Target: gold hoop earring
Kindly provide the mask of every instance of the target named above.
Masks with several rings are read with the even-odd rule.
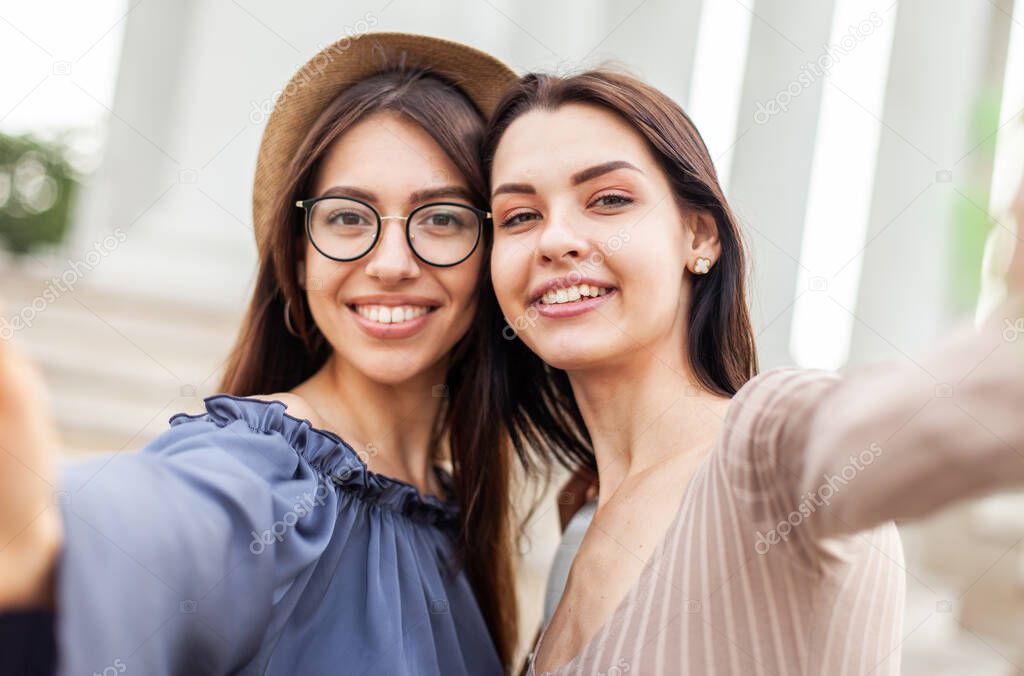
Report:
[[[699,274],[703,275],[708,273],[711,267],[711,260],[706,257],[699,257],[694,265],[694,270],[695,274]]]
[[[301,336],[297,333],[292,325],[291,321],[290,312],[290,299],[287,299],[284,306],[284,321],[287,331],[292,335],[297,338],[301,338]]]

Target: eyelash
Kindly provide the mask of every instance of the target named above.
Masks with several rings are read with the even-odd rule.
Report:
[[[513,227],[521,224],[526,221],[516,220],[524,216],[536,216],[536,214],[531,212],[521,211],[522,212],[515,213],[501,221],[500,227],[504,228]]]
[[[617,193],[604,193],[595,198],[592,202],[590,206],[596,206],[615,207],[628,205],[634,203],[633,199],[625,195]],[[598,205],[598,202],[609,198],[616,200],[616,203],[610,204]]]
[[[624,206],[634,203],[634,199],[625,195],[617,193],[605,193],[597,197],[590,203],[589,207],[600,206],[598,207],[612,208]],[[506,218],[501,222],[500,227],[507,228],[523,224],[525,220],[516,220],[522,217],[530,217],[537,216],[537,213],[522,211],[514,214]],[[611,204],[598,204],[601,200],[612,199],[616,201]],[[526,220],[532,220],[531,218]]]

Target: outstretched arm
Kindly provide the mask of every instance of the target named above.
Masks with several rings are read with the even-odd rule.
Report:
[[[888,520],[922,517],[954,502],[1024,485],[1024,336],[1005,331],[1006,319],[1011,325],[1024,316],[1024,303],[1019,296],[1003,302],[978,331],[966,324],[914,362],[890,362],[852,370],[822,398],[807,423],[800,491],[801,496],[830,496],[812,521],[817,536],[822,537],[858,531]]]
[[[68,465],[56,476],[51,469],[54,437],[37,402],[42,388],[31,380],[29,365],[3,346],[4,401],[0,407],[0,445],[6,448],[0,480],[0,525],[6,538],[20,542],[0,558],[0,576],[4,589],[0,610],[46,606],[53,597],[59,672],[98,672],[131,658],[131,669],[149,674],[234,672],[254,658],[277,610],[295,602],[321,553],[335,535],[339,490],[305,460],[279,430],[258,428],[259,420],[238,418],[225,424],[200,416],[178,423],[139,452],[102,457]],[[47,624],[25,624],[25,614],[6,617],[22,638],[44,634]],[[39,529],[41,514],[55,517],[58,535]],[[55,486],[60,487],[62,500],[53,501]],[[0,650],[9,649],[4,636]]]
[[[774,406],[776,411],[759,413],[761,436],[775,449],[776,469],[791,487],[789,498],[813,513],[808,529],[818,538],[859,531],[889,520],[921,517],[957,501],[1024,486],[1024,245],[1018,234],[1014,250],[1005,252],[1007,296],[977,329],[967,320],[926,353],[910,360],[894,360],[848,370],[844,373],[777,374],[766,379],[772,394],[755,397],[761,407]],[[1013,206],[1019,233],[1024,222],[1024,183]]]
[[[817,491],[829,477],[856,469],[856,475],[815,521],[819,536],[856,531],[886,520],[924,516],[956,501],[1024,486],[1024,242],[1024,181],[1012,207],[1017,229],[1014,249],[1005,253],[1007,298],[995,308],[977,330],[966,323],[914,362],[886,363],[852,371],[816,408],[808,426],[800,492]],[[872,464],[859,471],[855,466],[861,455]]]
[[[57,435],[51,418],[42,380],[36,368],[20,355],[7,340],[0,340],[0,609],[39,608],[52,604],[53,586],[53,566],[63,538],[60,516],[53,499],[56,474],[54,466],[57,449]]]
[[[893,520],[925,516],[957,501],[1024,486],[1024,246],[1019,237],[1014,250],[1005,252],[1007,296],[977,329],[967,320],[928,351],[912,359],[887,361],[837,372],[785,367],[761,373],[737,393],[728,417],[736,455],[727,466],[743,495],[758,496],[751,505],[769,530],[784,519],[799,520],[796,538],[816,550],[812,543],[828,537],[853,533]],[[1017,223],[1024,223],[1024,184],[1014,207]]]

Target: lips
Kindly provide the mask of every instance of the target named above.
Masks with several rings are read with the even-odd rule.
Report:
[[[346,305],[353,314],[357,324],[371,337],[382,339],[409,337],[417,333],[426,325],[432,313],[440,307],[440,303],[428,298],[405,296],[383,296],[379,295],[354,298]]]
[[[543,295],[537,302],[547,305],[562,304],[576,302],[586,298],[597,297],[605,295],[611,291],[611,287],[606,287],[592,286],[588,284],[578,284],[563,288],[559,288],[550,290]]]
[[[531,303],[542,317],[559,318],[576,316],[589,311],[601,305],[617,292],[617,288],[607,282],[593,278],[561,277],[549,280],[535,288],[531,296]]]
[[[616,287],[608,282],[594,278],[586,278],[573,275],[569,276],[553,278],[535,287],[530,296],[530,302],[548,305],[576,302],[586,298],[599,297],[615,291]]]
[[[357,314],[371,321],[383,324],[399,324],[427,314],[432,308],[419,305],[408,305],[392,306],[377,304],[350,305]]]

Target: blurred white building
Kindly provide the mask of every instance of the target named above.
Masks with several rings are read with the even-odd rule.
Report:
[[[0,1],[0,53],[22,66],[4,70],[0,131],[53,127],[81,120],[102,144],[102,160],[84,185],[72,237],[60,250],[3,266],[3,292],[11,316],[40,296],[48,281],[102,248],[99,264],[79,268],[74,289],[32,314],[32,326],[16,337],[46,370],[70,452],[135,449],[163,430],[173,412],[199,409],[201,397],[213,392],[253,281],[255,255],[250,212],[252,178],[260,136],[277,91],[322,45],[368,30],[405,30],[439,35],[483,47],[519,70],[567,71],[612,62],[633,70],[680,101],[705,135],[731,202],[745,225],[754,265],[750,292],[763,369],[787,363],[834,368],[869,360],[910,358],[975,309],[978,294],[961,281],[977,271],[985,229],[999,230],[1024,157],[1019,119],[1024,102],[1024,0],[861,0],[501,0],[305,2],[300,6],[257,0],[113,0],[97,10],[61,3],[71,21],[54,22],[51,10],[30,8]],[[1024,674],[1024,523],[1020,498],[1007,496],[956,509],[904,530],[909,588],[904,664],[909,674]],[[557,543],[553,509],[537,522],[523,568],[524,636],[533,635],[545,569]]]

